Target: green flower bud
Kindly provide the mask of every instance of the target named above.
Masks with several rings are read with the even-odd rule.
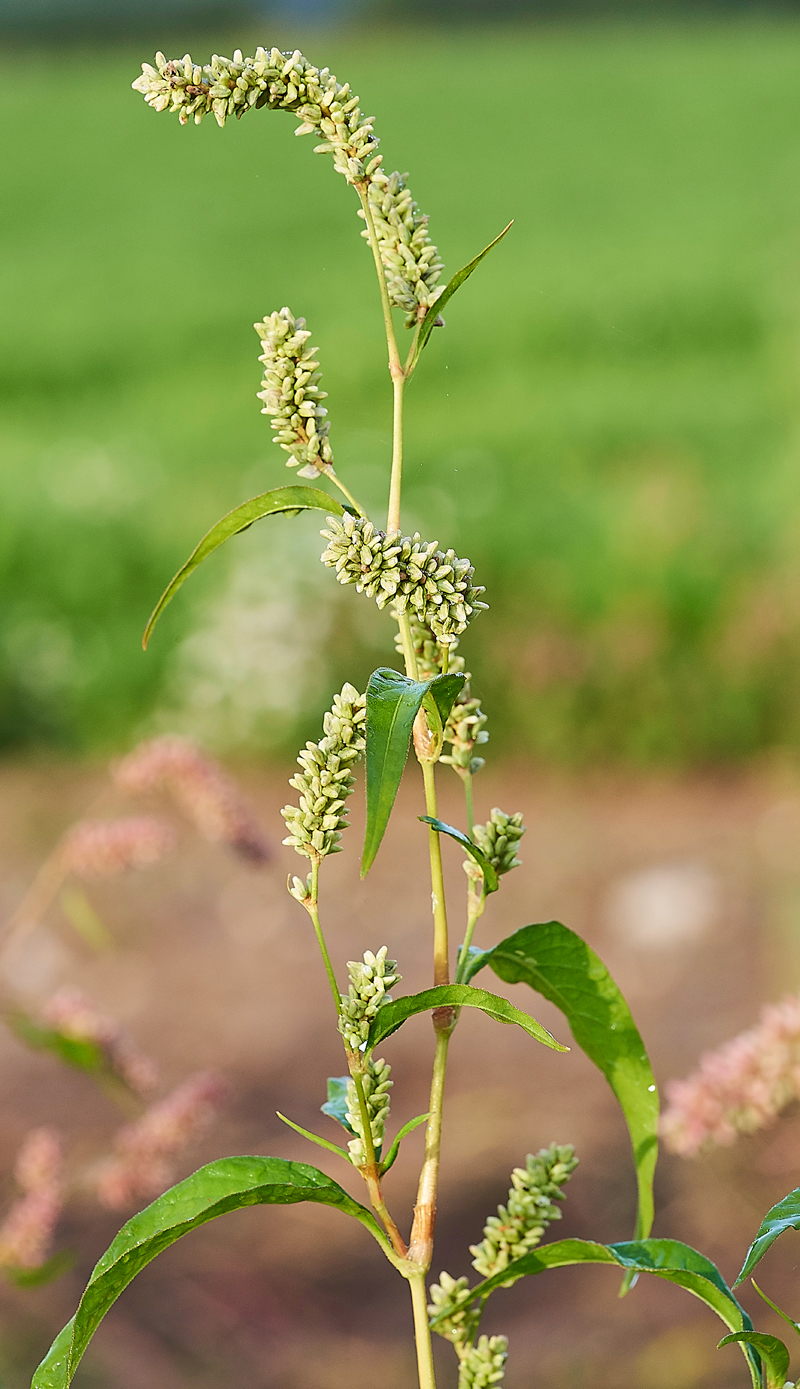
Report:
[[[390,303],[406,311],[406,327],[415,327],[444,291],[444,285],[439,285],[443,264],[428,234],[428,216],[421,213],[407,186],[408,175],[395,172],[388,176],[381,170],[377,170],[369,177],[368,200],[385,272]],[[370,233],[366,229],[362,234],[367,239]],[[359,216],[366,216],[361,209]]]
[[[321,403],[328,394],[319,388],[320,374],[315,348],[306,346],[310,335],[303,318],[296,319],[286,306],[254,326],[265,348],[259,360],[265,367],[259,398],[265,402],[261,413],[273,416],[271,423],[276,442],[289,454],[287,467],[298,467],[301,476],[313,478],[332,469],[333,456],[328,439],[327,411]]]
[[[456,655],[458,640],[454,638],[448,646],[449,657],[447,667],[449,673],[464,673],[465,682],[457,696],[444,730],[444,742],[450,745],[450,751],[439,759],[454,768],[462,777],[477,772],[484,764],[484,759],[474,755],[475,747],[486,743],[490,735],[483,729],[488,717],[482,712],[480,700],[472,697],[470,689],[471,673],[466,671],[464,658]],[[445,650],[438,642],[433,632],[412,615],[410,622],[412,642],[416,657],[419,678],[425,681],[443,672]],[[398,654],[403,655],[402,637],[398,632],[395,637],[395,646]]]
[[[459,1371],[458,1389],[487,1389],[500,1384],[504,1377],[504,1367],[506,1362],[508,1342],[506,1336],[491,1336],[481,1335],[476,1345],[468,1349],[461,1360]]]
[[[332,708],[323,717],[323,738],[317,743],[308,742],[297,758],[302,771],[290,779],[290,786],[300,792],[300,806],[286,806],[281,811],[290,832],[283,842],[295,848],[297,852],[311,859],[338,852],[341,833],[348,823],[345,804],[354,784],[352,769],[365,749],[366,698],[346,683],[340,693],[334,697]]]
[[[373,1061],[370,1057],[366,1069],[362,1074],[362,1081],[366,1102],[374,1150],[379,1155],[385,1136],[385,1129],[390,1107],[389,1091],[394,1083],[389,1079],[391,1066],[383,1060]],[[362,1117],[355,1082],[351,1077],[347,1085],[347,1115],[349,1124],[358,1137],[348,1142],[351,1160],[356,1167],[363,1167],[366,1157]]]
[[[475,825],[473,832],[474,841],[488,859],[500,877],[522,863],[516,856],[516,850],[525,831],[522,821],[522,813],[518,812],[510,816],[495,806],[491,812],[489,820],[485,825]],[[480,876],[480,870],[471,858],[462,865],[468,877]]]
[[[467,1276],[456,1279],[443,1270],[438,1284],[432,1284],[429,1289],[431,1302],[428,1307],[429,1316],[439,1318],[434,1329],[437,1333],[457,1346],[461,1346],[469,1337],[469,1315],[468,1308],[470,1299]]]
[[[376,955],[369,951],[364,952],[363,961],[348,962],[350,981],[348,995],[342,995],[342,1011],[339,1021],[339,1028],[350,1051],[358,1051],[367,1040],[371,1022],[381,1007],[391,1001],[388,990],[403,977],[396,973],[397,961],[387,959],[387,947],[383,945]]]
[[[355,584],[356,590],[374,598],[380,609],[393,600],[395,613],[408,612],[429,628],[441,645],[450,645],[458,634],[464,631],[472,615],[487,606],[478,598],[485,588],[472,585],[474,569],[468,560],[456,558],[454,551],[440,552],[436,542],[423,542],[420,536],[403,537],[399,531],[387,536],[366,519],[346,514],[343,518],[327,517],[328,528],[320,533],[330,542],[320,559],[324,565],[335,569],[338,581],[343,584]]]
[[[497,1215],[489,1217],[484,1228],[484,1240],[478,1245],[469,1247],[474,1256],[473,1265],[484,1279],[501,1272],[512,1262],[536,1246],[550,1223],[561,1218],[561,1212],[553,1202],[564,1200],[562,1188],[578,1164],[572,1145],[554,1144],[535,1155],[528,1155],[525,1168],[513,1169],[507,1205],[499,1206]],[[517,1279],[511,1279],[503,1286],[509,1286]]]

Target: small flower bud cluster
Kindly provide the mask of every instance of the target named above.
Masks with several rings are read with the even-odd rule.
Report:
[[[352,1051],[356,1051],[367,1041],[370,1025],[380,1008],[391,1000],[388,990],[403,977],[396,973],[397,961],[387,959],[387,946],[382,946],[376,955],[368,950],[364,952],[363,962],[348,961],[350,980],[348,995],[342,995],[342,1011],[339,1022],[339,1027],[346,1044]]]
[[[261,413],[273,416],[271,424],[276,442],[288,453],[287,468],[300,466],[298,475],[312,479],[331,469],[333,457],[328,437],[327,411],[320,402],[328,395],[319,388],[320,374],[316,353],[318,349],[306,346],[310,335],[303,318],[296,319],[285,306],[254,325],[265,349],[259,359],[265,369],[259,398],[265,402]]]
[[[379,1154],[385,1135],[385,1127],[390,1107],[390,1091],[394,1082],[390,1081],[391,1066],[383,1060],[374,1061],[370,1058],[362,1079],[374,1149]],[[366,1154],[363,1140],[364,1134],[362,1119],[355,1081],[351,1078],[347,1085],[347,1112],[348,1122],[357,1135],[355,1139],[348,1141],[348,1146],[353,1164],[358,1168],[364,1165]]]
[[[164,1099],[154,1105],[136,1122],[121,1129],[115,1140],[116,1156],[101,1167],[97,1183],[98,1200],[110,1209],[117,1209],[142,1198],[153,1198],[165,1190],[174,1178],[175,1164],[181,1153],[214,1119],[224,1098],[225,1088],[220,1078],[211,1072],[202,1072],[188,1078]]]
[[[475,825],[473,832],[474,842],[493,866],[499,877],[521,864],[521,860],[516,857],[516,850],[520,840],[525,831],[522,821],[522,811],[509,816],[496,807],[491,810],[489,821],[484,825]],[[473,877],[479,870],[473,859],[468,859],[463,866],[468,876]]]
[[[63,1207],[61,1147],[59,1137],[52,1129],[40,1128],[31,1131],[26,1137],[18,1155],[15,1167],[15,1179],[24,1194],[11,1208],[0,1229],[0,1267],[27,1269],[39,1268],[46,1261],[55,1229]]]
[[[501,1272],[514,1260],[519,1258],[537,1245],[549,1224],[561,1218],[561,1212],[553,1202],[565,1199],[561,1190],[578,1164],[572,1145],[553,1144],[535,1155],[528,1155],[525,1169],[517,1168],[512,1172],[512,1184],[506,1206],[498,1206],[498,1215],[489,1217],[484,1228],[484,1240],[478,1245],[469,1247],[474,1256],[473,1265],[485,1279]]]
[[[308,742],[296,759],[303,771],[290,779],[289,785],[300,792],[300,807],[286,806],[281,810],[290,833],[282,842],[295,848],[298,853],[312,859],[340,851],[341,832],[348,826],[345,804],[354,784],[352,769],[365,747],[366,698],[347,682],[334,698],[332,709],[323,716],[324,737],[317,743]],[[297,897],[303,887],[302,880],[294,879],[301,886],[291,894]]]
[[[42,1010],[42,1017],[49,1027],[66,1038],[93,1043],[102,1049],[110,1070],[130,1088],[142,1096],[154,1089],[158,1081],[158,1071],[153,1061],[138,1050],[128,1037],[124,1034],[115,1020],[100,1013],[92,1002],[80,990],[64,987],[48,1000]]]
[[[443,267],[437,248],[431,241],[428,231],[428,216],[421,213],[407,186],[408,175],[395,172],[389,175],[379,168],[371,176],[368,187],[368,200],[379,244],[391,304],[406,311],[406,326],[412,328],[424,318],[428,309],[444,293],[444,286],[438,284]],[[362,236],[369,239],[369,230],[364,230]],[[358,216],[366,217],[362,208]]]
[[[464,1345],[469,1336],[469,1314],[468,1310],[470,1295],[467,1276],[456,1279],[442,1270],[439,1283],[432,1284],[429,1289],[431,1300],[428,1309],[431,1318],[439,1317],[433,1329],[441,1336],[459,1347]]]
[[[130,794],[139,794],[162,790],[168,793],[202,836],[212,842],[222,842],[252,862],[266,862],[271,856],[270,849],[257,822],[234,782],[220,766],[191,741],[175,736],[166,736],[143,742],[113,768],[114,781],[118,788]]]
[[[476,773],[484,766],[484,759],[474,755],[475,746],[487,743],[489,736],[484,727],[488,717],[482,712],[480,700],[471,696],[470,685],[471,673],[466,671],[464,658],[455,654],[459,643],[454,638],[449,645],[448,673],[464,673],[465,682],[457,696],[444,730],[444,742],[451,745],[451,752],[441,756],[440,761],[451,766],[462,776]],[[431,630],[412,616],[410,623],[419,679],[428,680],[443,672],[443,650]],[[398,632],[395,638],[395,647],[399,654],[403,654],[402,638]]]
[[[65,835],[58,852],[63,870],[84,879],[112,876],[130,869],[151,866],[175,848],[176,838],[174,830],[167,823],[150,816],[139,816],[106,821],[84,820],[77,823]]]
[[[245,57],[236,49],[232,60],[216,55],[203,67],[195,64],[189,54],[169,62],[162,53],[156,53],[155,66],[142,64],[142,75],[131,84],[155,110],[177,113],[181,124],[198,123],[211,112],[221,127],[230,116],[240,117],[253,108],[287,109],[301,120],[296,135],[315,133],[324,141],[314,151],[332,153],[335,168],[351,183],[364,182],[381,162],[367,159],[379,145],[373,134],[374,119],[362,116],[358,97],[351,96],[349,84],[340,85],[328,68],[317,69],[297,50],[290,54],[259,47],[253,57]]]
[[[320,533],[330,542],[320,559],[324,565],[335,569],[338,581],[343,584],[355,584],[356,590],[374,598],[380,609],[392,600],[397,613],[409,611],[431,630],[440,644],[450,645],[453,638],[465,630],[473,613],[488,606],[477,597],[486,590],[472,584],[474,569],[468,560],[456,558],[454,551],[440,552],[437,542],[424,543],[419,535],[404,538],[399,531],[387,536],[366,519],[346,514],[343,518],[327,517],[328,528]]]
[[[504,1336],[491,1336],[481,1335],[476,1345],[466,1349],[459,1368],[458,1389],[488,1389],[501,1383],[504,1377],[504,1369],[507,1358],[508,1339]]]

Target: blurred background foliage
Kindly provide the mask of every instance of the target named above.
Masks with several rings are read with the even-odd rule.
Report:
[[[448,6],[440,0],[353,7],[284,1],[259,15],[247,6],[0,0],[2,147],[0,394],[0,747],[104,751],[153,728],[181,728],[226,751],[286,751],[341,678],[359,679],[392,656],[388,621],[319,566],[318,522],[264,521],[215,557],[173,604],[145,657],[139,634],[162,585],[213,520],[250,495],[291,480],[255,396],[261,378],[253,322],[284,303],[307,318],[320,349],[338,471],[378,515],[385,505],[391,424],[380,316],[354,196],[281,116],[260,113],[221,131],[155,117],[129,85],[155,46],[197,57],[275,41],[330,65],[376,116],[387,167],[406,169],[451,274],[514,217],[516,226],[451,305],[408,394],[406,524],[472,558],[491,605],[462,646],[489,714],[494,747],[558,762],[729,763],[800,743],[800,502],[798,364],[800,341],[800,19],[665,6],[646,23],[574,21],[609,6],[578,0],[553,24],[554,2]],[[447,14],[481,22],[447,26]]]

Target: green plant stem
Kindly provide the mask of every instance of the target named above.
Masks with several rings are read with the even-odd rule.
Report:
[[[406,675],[415,680],[419,678],[417,658],[414,648],[409,616],[407,612],[397,616],[406,668]]]
[[[393,377],[393,444],[389,502],[387,520],[387,535],[400,530],[400,516],[403,456],[403,394],[405,383],[404,377]]]
[[[332,964],[319,920],[318,907],[318,894],[319,858],[313,858],[312,864],[311,900],[305,905],[311,917],[324,964],[333,996],[337,1016],[341,1016],[341,997]]]
[[[369,1117],[369,1112],[363,1082],[363,1073],[352,1064],[351,1053],[347,1055],[357,1095],[362,1126],[365,1157],[365,1163],[361,1170],[369,1192],[371,1203],[383,1222],[395,1252],[403,1257],[407,1254],[406,1245],[384,1201]]]
[[[469,914],[464,939],[460,949],[455,979],[455,983],[461,983],[467,967],[467,953],[471,944],[476,923],[482,913],[482,910],[471,910]]]
[[[429,846],[434,926],[434,985],[443,985],[449,983],[449,956],[448,927],[439,833],[429,825]],[[427,815],[438,818],[434,763],[422,761]]]
[[[450,1033],[453,1025],[453,1009],[441,1009],[440,1013],[449,1015],[440,1019],[434,1013],[434,1024],[437,1029],[435,1054],[429,1108],[430,1117],[426,1129],[425,1154],[420,1176],[412,1230],[408,1253],[409,1259],[418,1264],[424,1274],[429,1269],[432,1258],[440,1157],[444,1086]]]
[[[387,285],[380,252],[380,248],[374,221],[369,203],[366,184],[355,185],[364,212],[367,229],[378,278],[389,357],[389,369],[393,379],[404,375],[395,333]]]
[[[410,1286],[414,1319],[419,1385],[421,1389],[436,1389],[431,1336],[427,1306],[427,1296],[424,1273],[408,1276]]]
[[[360,516],[366,518],[367,514],[344,483],[339,478],[337,474],[331,469],[326,475],[345,496]]]
[[[474,818],[473,795],[473,778],[471,772],[466,772],[463,776],[466,808],[467,832],[470,839],[474,839]]]

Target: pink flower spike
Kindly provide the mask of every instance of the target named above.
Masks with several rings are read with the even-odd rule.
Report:
[[[770,1125],[782,1109],[800,1095],[800,997],[789,997],[780,1004],[764,1007],[758,1024],[717,1049],[702,1056],[697,1070],[685,1080],[668,1082],[666,1090],[670,1105],[661,1118],[661,1133],[668,1150],[682,1156],[693,1156],[706,1146],[732,1144],[739,1133],[748,1133]]]
[[[59,1137],[53,1130],[42,1128],[33,1130],[26,1136],[17,1158],[15,1173],[18,1184],[25,1194],[12,1206],[0,1229],[0,1267],[32,1269],[40,1267],[47,1259],[54,1232],[63,1207],[61,1147]]]
[[[155,790],[166,791],[195,826],[201,835],[210,841],[224,843],[251,861],[263,864],[271,857],[270,848],[260,828],[235,783],[221,767],[191,742],[175,735],[148,740],[137,747],[113,769],[114,782],[122,790],[132,795]]]
[[[108,1208],[117,1209],[142,1198],[152,1198],[162,1193],[173,1181],[176,1162],[182,1151],[208,1127],[218,1112],[226,1093],[224,1079],[211,1072],[200,1072],[188,1078],[169,1095],[154,1105],[135,1123],[121,1128],[115,1140],[116,1155],[101,1168],[97,1186],[98,1199]]]
[[[139,1050],[123,1031],[115,1020],[102,1014],[87,996],[77,989],[64,986],[42,1008],[42,1018],[53,1030],[72,1039],[94,1043],[103,1049],[110,1069],[136,1093],[143,1095],[154,1089],[158,1082],[158,1071],[154,1062]]]
[[[82,878],[112,876],[131,868],[143,868],[156,863],[173,849],[177,841],[176,833],[169,824],[154,817],[141,816],[105,821],[83,820],[74,825],[65,835],[60,848],[61,861],[65,871]]]

